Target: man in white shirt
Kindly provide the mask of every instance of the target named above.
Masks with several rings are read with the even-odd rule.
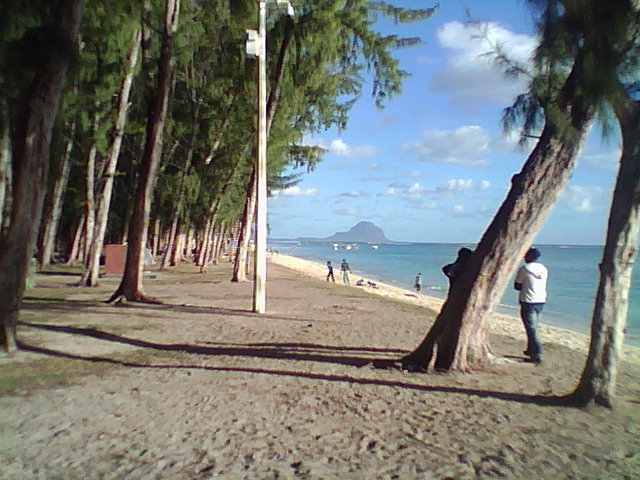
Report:
[[[548,272],[546,267],[538,261],[541,255],[540,251],[535,248],[530,248],[525,255],[525,263],[518,271],[515,281],[514,288],[519,291],[519,300],[521,308],[521,316],[527,335],[527,349],[524,353],[529,356],[532,362],[538,364],[542,363],[542,346],[537,333],[537,326],[545,303],[547,298],[547,284]]]

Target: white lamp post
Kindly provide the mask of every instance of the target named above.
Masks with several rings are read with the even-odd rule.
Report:
[[[267,147],[266,114],[267,103],[266,91],[267,87],[266,68],[266,0],[258,0],[259,8],[259,32],[248,31],[247,46],[247,54],[258,57],[259,62],[258,85],[258,136],[256,172],[257,185],[255,267],[254,272],[253,311],[257,313],[266,313],[266,259],[267,237]],[[275,0],[278,7],[286,7],[288,15],[293,16],[293,8],[289,0]]]

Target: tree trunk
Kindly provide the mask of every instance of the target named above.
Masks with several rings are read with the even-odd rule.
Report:
[[[66,0],[60,1],[50,28],[56,39],[51,45],[47,55],[36,72],[30,85],[25,91],[24,102],[20,105],[13,134],[14,188],[10,228],[0,241],[0,343],[5,352],[12,353],[17,349],[16,326],[24,292],[28,266],[33,253],[40,222],[43,201],[46,189],[49,163],[49,151],[52,131],[69,64],[75,48],[82,12],[83,0]]]
[[[178,231],[178,220],[179,222],[177,211],[174,214],[170,230],[169,231],[168,237],[163,254],[160,268],[163,270],[170,266],[177,237]]]
[[[634,261],[636,257],[640,224],[640,103],[627,99],[625,107],[619,108],[616,113],[619,121],[622,135],[622,154],[610,211],[606,241],[600,268],[600,279],[595,303],[591,329],[591,340],[588,358],[578,386],[573,395],[573,400],[583,405],[592,403],[611,408],[615,395],[618,362],[621,351],[628,312],[628,298]]]
[[[69,251],[67,258],[66,265],[70,266],[74,264],[79,260],[80,256],[80,245],[82,237],[82,233],[84,228],[85,222],[85,216],[84,210],[76,227],[75,233]]]
[[[183,236],[182,229],[183,225],[182,221],[178,221],[173,248],[171,249],[170,262],[170,266],[175,266],[179,264],[182,257],[181,253],[183,241]]]
[[[155,258],[157,256],[159,247],[161,226],[160,223],[160,219],[156,218],[154,222],[154,232],[152,250],[152,254]]]
[[[253,168],[250,179],[250,187],[246,196],[241,229],[236,250],[236,255],[233,274],[231,282],[243,282],[247,281],[246,263],[246,259],[248,252],[248,246],[251,235],[255,210],[257,187],[255,170]]]
[[[213,263],[217,265],[219,262],[221,257],[225,251],[225,246],[229,227],[225,224],[221,224],[217,240],[215,251],[214,249]]]
[[[137,63],[141,44],[141,32],[138,28],[134,33],[131,46],[127,55],[126,68],[119,94],[117,108],[117,114],[113,132],[113,139],[108,152],[100,184],[100,189],[97,200],[96,219],[92,241],[88,249],[87,267],[84,272],[80,284],[87,286],[97,286],[100,268],[100,262],[107,226],[114,179],[126,123],[129,104],[129,97]]]
[[[10,180],[9,170],[11,159],[11,145],[10,138],[9,117],[6,105],[0,105],[0,114],[3,116],[0,119],[0,237],[2,237],[3,225],[3,219],[5,204],[5,199],[8,194],[8,188]]]
[[[509,277],[519,263],[570,177],[588,125],[593,112],[576,97],[576,83],[582,67],[581,61],[577,60],[563,88],[556,105],[569,116],[570,129],[558,127],[548,120],[537,145],[520,172],[513,177],[510,191],[483,236],[474,253],[467,261],[464,272],[451,288],[448,296],[435,322],[421,344],[410,354],[402,359],[403,365],[410,369],[428,368],[433,355],[434,345],[438,345],[435,367],[442,370],[457,370],[466,371],[484,365],[492,358],[484,323],[501,297]]]
[[[199,266],[203,268],[204,260],[210,247],[211,234],[214,226],[213,220],[210,216],[206,223],[202,238],[199,245],[196,263]]]
[[[120,285],[109,301],[114,301],[123,295],[127,300],[138,301],[150,300],[145,297],[142,289],[144,257],[153,189],[161,157],[164,125],[168,108],[169,96],[174,67],[172,59],[172,50],[174,35],[177,29],[180,4],[180,0],[166,0],[164,26],[157,78],[157,86],[148,117],[145,146],[140,169],[134,207],[129,228],[127,255],[124,274]]]
[[[87,158],[85,193],[85,223],[83,243],[84,244],[82,259],[86,270],[89,254],[89,250],[92,243],[95,225],[95,183],[96,165],[95,163],[97,151],[96,139],[92,139]],[[94,119],[93,132],[95,136],[98,128],[98,116],[96,112]]]
[[[55,251],[57,235],[62,209],[65,194],[69,178],[71,167],[71,154],[74,142],[76,121],[72,121],[69,129],[70,131],[62,162],[59,175],[56,179],[54,184],[52,196],[52,206],[46,219],[43,234],[42,245],[42,249],[40,261],[40,268],[44,269],[51,264],[52,257]]]

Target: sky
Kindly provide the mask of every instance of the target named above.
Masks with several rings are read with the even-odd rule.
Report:
[[[375,107],[368,82],[351,112],[347,128],[341,131],[331,130],[307,136],[305,143],[324,146],[327,151],[318,167],[294,187],[276,193],[269,199],[268,218],[271,238],[323,237],[347,230],[361,220],[371,221],[382,228],[388,238],[399,241],[461,243],[477,242],[507,194],[512,176],[520,170],[531,148],[518,146],[518,133],[503,134],[501,113],[526,86],[525,80],[507,79],[486,54],[499,45],[510,57],[528,63],[536,42],[532,15],[522,0],[443,0],[434,18],[414,24],[396,25],[386,19],[375,24],[381,33],[421,37],[421,45],[395,51],[401,67],[411,75],[404,82],[402,93],[390,100],[382,110]],[[614,132],[606,141],[596,124],[591,130],[579,157],[577,168],[535,241],[539,244],[603,244],[611,195],[620,153],[619,132]],[[394,0],[394,5],[421,9],[432,5],[428,0]]]

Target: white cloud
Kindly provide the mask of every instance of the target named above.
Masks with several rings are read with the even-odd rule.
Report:
[[[454,130],[432,130],[425,132],[422,140],[417,142],[405,144],[404,148],[415,153],[419,159],[426,162],[476,166],[486,165],[486,160],[482,157],[489,151],[490,137],[482,127],[475,125],[461,126]]]
[[[307,146],[314,146],[319,147],[336,156],[348,158],[366,158],[375,156],[378,153],[376,147],[372,145],[350,145],[341,138],[337,138],[328,143],[326,141],[310,136],[305,136],[301,143]]]
[[[490,188],[491,186],[491,185],[490,181],[486,180],[482,180],[480,183],[480,189],[482,190],[486,190]]]
[[[348,216],[355,217],[359,216],[358,210],[354,208],[350,207],[340,207],[342,208],[338,208],[334,209],[334,213],[337,215],[344,216]]]
[[[274,190],[271,195],[275,197],[281,196],[290,197],[307,197],[316,196],[318,192],[318,188],[313,188],[303,189],[298,186],[294,186],[281,190]]]
[[[446,23],[438,30],[437,35],[440,45],[452,53],[445,68],[434,75],[432,85],[435,89],[449,94],[456,100],[462,103],[470,101],[489,101],[502,105],[510,104],[514,96],[526,90],[525,80],[506,78],[500,68],[493,61],[491,53],[498,47],[511,59],[522,64],[528,64],[536,45],[536,40],[533,36],[515,33],[494,22],[466,24],[455,21]]]
[[[339,194],[339,197],[354,198],[360,198],[367,197],[369,193],[357,191],[349,191],[351,192],[346,192]]]
[[[331,141],[327,149],[332,153],[338,156],[350,158],[365,158],[374,156],[377,152],[376,148],[371,145],[359,145],[353,146],[348,144],[342,139],[338,138]]]
[[[593,212],[595,206],[600,205],[604,199],[604,190],[600,187],[589,187],[577,185],[570,185],[561,193],[561,198],[566,205],[572,210],[579,213],[589,213]]]
[[[580,155],[578,161],[581,162],[590,167],[594,168],[612,170],[616,170],[618,166],[622,151],[620,147],[615,150],[607,152],[605,152],[584,154]]]
[[[473,186],[473,179],[450,179],[444,187],[441,187],[442,190],[453,191],[462,191],[471,189]]]

